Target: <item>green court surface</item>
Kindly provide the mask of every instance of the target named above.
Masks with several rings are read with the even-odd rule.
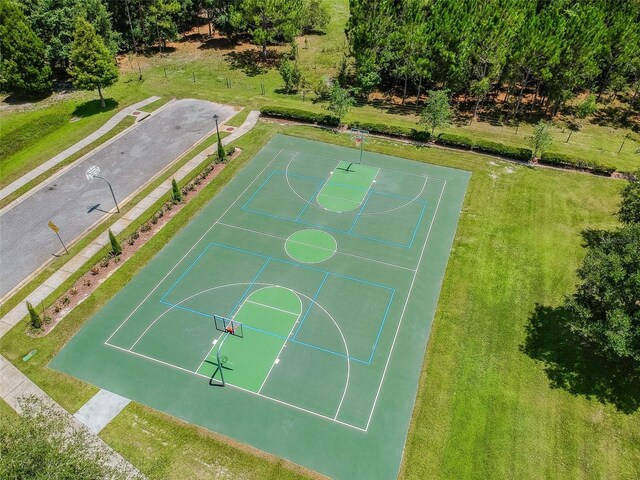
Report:
[[[105,389],[338,479],[389,479],[397,477],[416,394],[419,372],[470,173],[367,152],[358,165],[360,151],[277,134],[201,212],[159,252],[157,256],[70,340],[49,366]],[[231,320],[241,326],[230,332],[224,330]]]

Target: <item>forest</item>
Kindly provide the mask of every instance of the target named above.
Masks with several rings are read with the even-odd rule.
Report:
[[[428,90],[446,90],[454,102],[467,105],[476,114],[481,107],[501,102],[511,116],[516,117],[523,113],[554,115],[570,100],[586,92],[596,95],[598,102],[612,101],[619,93],[625,93],[629,111],[638,100],[640,82],[640,0],[349,0],[350,15],[346,28],[348,51],[340,63],[337,81],[361,101],[366,101],[373,92],[380,91],[393,95],[404,105],[409,100],[417,105]],[[78,17],[89,20],[112,53],[162,51],[166,45],[197,25],[209,24],[209,35],[218,34],[232,39],[247,38],[260,47],[262,55],[266,60],[269,45],[287,43],[304,33],[323,33],[331,15],[329,1],[322,0],[0,0],[0,49],[3,65],[0,88],[25,95],[38,94],[51,90],[51,78],[64,77],[68,69],[75,22]]]

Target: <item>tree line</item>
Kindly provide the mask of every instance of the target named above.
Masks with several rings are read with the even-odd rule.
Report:
[[[603,95],[613,95],[625,90],[631,90],[631,103],[637,100],[640,86],[640,2],[625,0],[350,0],[350,18],[346,30],[354,70],[349,73],[348,64],[343,67],[343,80],[350,84],[357,94],[365,97],[377,88],[397,91],[404,102],[409,95],[421,95],[427,88],[446,89],[454,96],[472,101],[475,114],[484,102],[495,99],[496,94],[506,90],[505,103],[509,103],[513,116],[521,112],[525,95],[530,99],[527,106],[530,112],[555,114],[569,99],[584,91],[594,92],[600,100]]]
[[[263,57],[267,56],[267,45],[278,42],[288,42],[301,33],[323,33],[331,17],[325,0],[11,0],[0,0],[0,90],[27,96],[43,94],[51,90],[53,76],[65,77],[72,66],[72,52],[78,19],[89,22],[114,62],[117,52],[130,51],[138,52],[152,48],[166,49],[166,43],[177,39],[180,33],[191,30],[195,26],[209,24],[209,35],[215,30],[228,37],[245,35],[261,46]]]

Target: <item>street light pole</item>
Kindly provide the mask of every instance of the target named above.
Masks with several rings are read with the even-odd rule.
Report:
[[[217,135],[219,141],[219,135],[218,120],[218,116],[216,113],[213,117],[215,122]]]

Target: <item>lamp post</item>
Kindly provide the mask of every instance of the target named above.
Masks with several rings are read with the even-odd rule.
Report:
[[[216,125],[217,141],[217,154],[219,162],[224,162],[225,156],[225,152],[221,142],[218,123],[218,115],[216,114],[212,116],[214,120]]]
[[[94,165],[90,167],[86,172],[86,176],[87,180],[92,180],[95,178],[99,178],[105,181],[109,187],[112,197],[118,213],[121,213],[113,190],[111,185],[109,181],[105,178],[99,175],[100,173],[100,168]]]

